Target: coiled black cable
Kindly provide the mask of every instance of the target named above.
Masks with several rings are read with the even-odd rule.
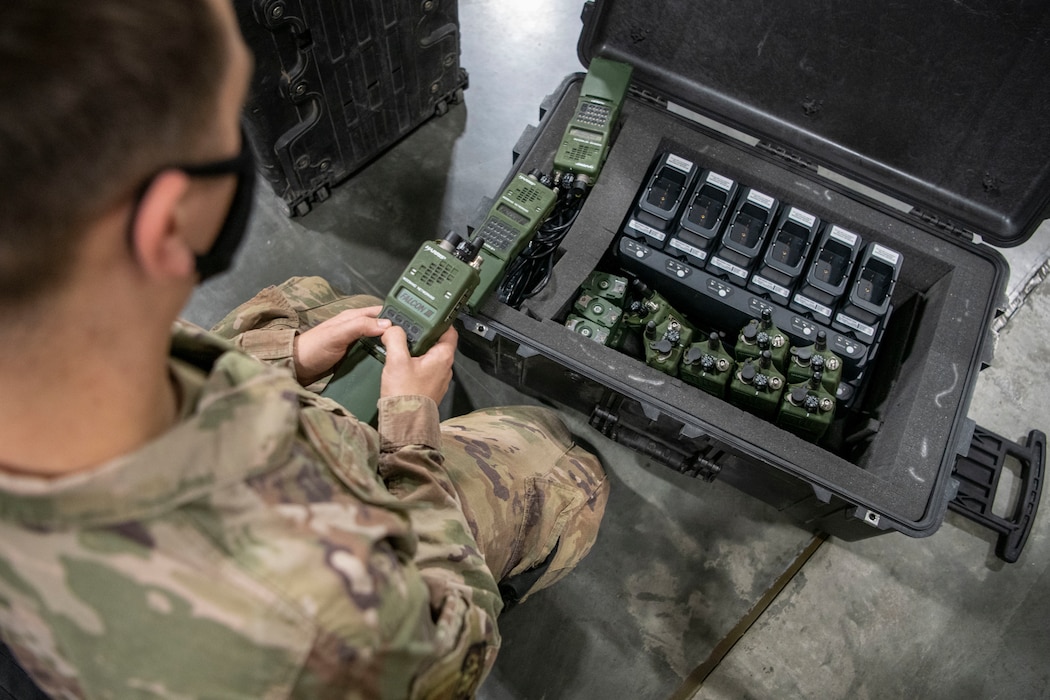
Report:
[[[539,227],[533,239],[509,266],[498,290],[499,301],[517,308],[527,299],[539,293],[549,282],[554,263],[555,254],[582,209],[585,197],[577,191],[567,189],[562,191],[552,213]]]

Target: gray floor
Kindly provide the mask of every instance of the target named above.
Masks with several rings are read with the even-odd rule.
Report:
[[[1044,507],[1021,562],[1006,567],[993,558],[992,538],[951,513],[937,535],[919,541],[892,534],[861,542],[819,541],[772,508],[717,482],[706,485],[649,463],[592,433],[580,416],[565,414],[575,430],[601,453],[614,483],[602,536],[589,557],[571,577],[501,618],[504,651],[479,696],[488,700],[556,698],[1050,698],[1050,506]],[[234,271],[200,288],[185,312],[189,319],[207,326],[259,289],[293,275],[321,274],[345,289],[383,294],[421,241],[451,228],[462,232],[483,197],[494,196],[511,165],[511,148],[526,125],[536,120],[538,103],[569,73],[581,69],[574,52],[581,4],[571,0],[461,0],[462,61],[472,77],[465,104],[426,124],[332,194],[332,198],[303,219],[285,219],[268,189],[260,189],[252,230]],[[1009,288],[1020,304],[1001,334],[995,366],[981,374],[971,413],[978,422],[1011,438],[1020,438],[1028,427],[1050,427],[1050,377],[1038,370],[1050,360],[1045,341],[1050,323],[1050,289],[1036,281],[1050,250],[1050,229],[1045,225],[1033,242],[1008,254],[1015,272]],[[458,367],[461,383],[477,406],[529,400],[486,376],[464,358]]]

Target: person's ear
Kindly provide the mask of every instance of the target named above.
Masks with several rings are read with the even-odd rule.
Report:
[[[188,192],[190,181],[189,176],[179,170],[167,170],[155,176],[140,199],[135,219],[132,225],[132,248],[136,259],[143,271],[149,276],[163,279],[184,278],[193,274],[195,270],[195,256],[184,236],[184,199]]]

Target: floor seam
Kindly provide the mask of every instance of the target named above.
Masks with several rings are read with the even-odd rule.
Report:
[[[669,700],[690,700],[702,688],[703,684],[746,633],[754,625],[828,538],[825,533],[816,533],[810,541],[798,554],[784,571],[730,631],[719,641],[705,660],[692,671],[674,693],[670,696]]]

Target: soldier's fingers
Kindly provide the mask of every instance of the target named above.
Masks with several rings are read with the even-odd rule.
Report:
[[[369,316],[359,316],[345,321],[340,330],[346,345],[348,345],[363,337],[374,337],[379,336],[388,328],[392,325],[390,319],[379,319]]]
[[[458,334],[455,329],[450,327],[438,340],[425,355],[428,361],[444,366],[451,367],[454,359],[458,341]]]
[[[386,361],[388,365],[401,365],[411,360],[411,355],[407,343],[407,338],[403,329],[396,325],[392,325],[382,333],[382,341],[386,351]]]
[[[367,317],[376,317],[383,308],[379,305],[372,306],[350,309],[340,312],[335,318],[345,318],[350,319],[364,316]]]

